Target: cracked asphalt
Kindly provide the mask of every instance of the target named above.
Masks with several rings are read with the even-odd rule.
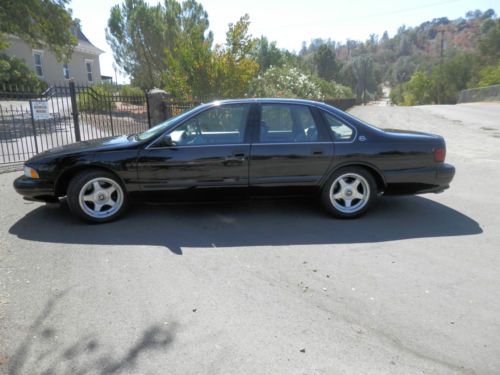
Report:
[[[12,182],[19,172],[0,174],[0,374],[467,374],[500,374],[500,234],[499,230],[500,104],[487,103],[455,106],[411,107],[355,107],[351,113],[383,127],[415,129],[445,135],[448,147],[447,161],[457,166],[457,174],[451,188],[443,194],[381,199],[369,214],[358,220],[342,221],[328,218],[316,204],[307,201],[251,202],[203,205],[166,206],[136,205],[123,220],[105,225],[86,225],[71,218],[68,209],[23,201],[13,190]]]

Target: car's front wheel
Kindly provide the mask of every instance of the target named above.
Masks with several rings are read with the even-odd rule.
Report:
[[[357,167],[346,167],[338,170],[331,176],[325,185],[322,192],[322,203],[329,212],[335,216],[341,218],[354,218],[360,216],[365,213],[375,200],[377,195],[376,187],[376,183],[371,173],[364,169]]]
[[[88,222],[97,223],[109,222],[121,216],[126,210],[128,203],[128,198],[125,190],[118,178],[111,173],[99,170],[90,170],[77,174],[70,182],[67,192],[67,199],[70,210],[78,217]]]

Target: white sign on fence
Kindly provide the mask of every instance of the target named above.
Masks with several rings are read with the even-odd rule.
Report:
[[[31,108],[33,115],[34,120],[43,120],[50,119],[50,116],[48,102],[47,100],[31,100]]]

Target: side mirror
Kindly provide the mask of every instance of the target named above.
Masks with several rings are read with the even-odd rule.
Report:
[[[161,146],[166,147],[174,146],[174,143],[170,135],[168,134],[167,134],[163,136],[161,142]]]

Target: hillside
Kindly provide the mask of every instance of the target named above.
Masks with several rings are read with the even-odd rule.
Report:
[[[481,78],[481,68],[488,67],[498,70],[500,24],[494,11],[490,9],[483,12],[479,10],[467,12],[466,16],[453,20],[446,18],[436,18],[414,27],[401,26],[395,35],[390,38],[387,32],[380,36],[373,34],[364,42],[351,40],[341,43],[330,40],[314,39],[308,45],[304,44],[299,54],[305,65],[314,70],[314,59],[319,50],[325,45],[334,50],[339,68],[335,80],[352,88],[360,99],[365,88],[369,98],[375,97],[380,91],[380,86],[384,82],[395,88],[411,80],[415,73],[422,72],[431,75],[437,65],[445,65],[453,62],[469,70],[453,73],[456,79],[461,81],[451,91],[479,85]],[[489,43],[486,48],[480,49],[481,44]],[[452,101],[451,96],[456,94],[450,92],[450,97],[445,101]],[[367,73],[360,76],[359,71]],[[362,66],[356,69],[356,64]]]

